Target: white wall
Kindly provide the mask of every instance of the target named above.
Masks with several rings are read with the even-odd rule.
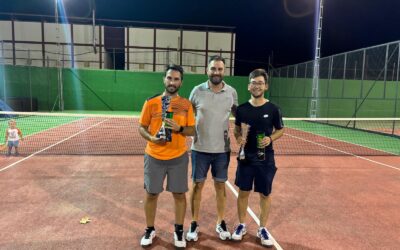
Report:
[[[16,64],[19,65],[36,66],[41,67],[43,66],[42,59],[42,45],[40,44],[19,43],[18,44],[17,42],[15,49],[16,53]]]
[[[12,40],[12,30],[11,21],[0,21],[0,41],[3,40]]]
[[[42,40],[41,23],[39,22],[24,22],[16,21],[14,22],[15,36],[15,40],[18,41],[28,41],[41,42]]]
[[[45,64],[54,67],[59,59],[64,60],[60,65],[67,68],[72,66],[71,59],[72,47],[70,43],[74,43],[74,66],[81,68],[100,68],[100,56],[104,60],[104,49],[102,55],[98,55],[101,47],[97,47],[97,55],[92,48],[93,40],[92,25],[73,24],[73,35],[74,41],[71,41],[71,24],[59,24],[59,31],[56,23],[44,23]],[[206,31],[199,31],[183,30],[181,38],[181,31],[173,29],[156,29],[156,65],[156,71],[164,71],[166,64],[174,63],[182,65],[187,73],[204,73],[206,68]],[[15,21],[16,57],[16,64],[42,66],[42,44],[29,44],[29,42],[42,43],[42,27],[40,22],[29,22]],[[136,28],[130,27],[125,40],[125,45],[129,46],[129,70],[140,71],[153,71],[153,64],[154,28]],[[208,56],[219,54],[226,58],[226,67],[231,67],[230,63],[231,53],[222,51],[230,51],[232,34],[219,32],[209,32],[208,49],[216,52],[208,52]],[[12,30],[11,21],[0,21],[0,40],[12,40]],[[0,52],[0,56],[11,58],[2,60],[13,64],[12,43],[3,43],[4,50]],[[95,26],[96,44],[104,44],[104,32],[100,35],[100,31],[105,31],[103,26]],[[56,43],[67,44],[57,47]],[[227,69],[226,75],[230,75],[230,69]],[[65,53],[59,57],[57,53]],[[125,56],[127,64],[128,56]],[[128,53],[127,47],[124,52]],[[29,56],[33,60],[28,60]],[[182,62],[180,57],[182,53]]]
[[[100,65],[99,60],[99,48],[97,45],[97,54],[94,53],[93,42],[93,27],[90,25],[83,25],[73,24],[74,51],[74,64],[76,68],[96,68],[98,69]],[[95,44],[98,45],[100,41],[99,32],[101,27],[95,25],[95,32],[94,36]],[[88,46],[81,46],[75,44],[88,44]]]
[[[45,31],[44,34],[45,42],[51,42],[58,43],[56,42],[65,43],[71,43],[71,33],[70,24],[61,24],[49,23],[45,23],[44,26]],[[58,29],[58,24],[59,26],[59,28]]]
[[[129,40],[130,46],[138,46],[149,47],[153,47],[154,41],[154,30],[152,29],[138,28],[129,28]]]
[[[231,47],[231,34],[229,33],[209,32],[209,50],[217,50],[230,51]]]

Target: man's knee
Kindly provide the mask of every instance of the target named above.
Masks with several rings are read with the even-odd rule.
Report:
[[[147,193],[146,198],[149,200],[156,200],[158,198],[159,194]]]
[[[201,192],[204,186],[204,182],[193,182],[193,192],[196,193]]]
[[[225,190],[225,182],[214,181],[214,185],[217,190],[217,191],[221,191]]]
[[[215,189],[217,197],[218,196],[226,196],[226,193],[225,182],[219,182],[215,181],[214,184]]]
[[[250,191],[247,191],[239,190],[238,197],[240,199],[247,199],[249,196],[250,195]]]
[[[185,200],[186,198],[186,194],[184,193],[173,193],[173,196],[175,200]]]
[[[263,200],[267,200],[271,199],[270,195],[265,195],[262,193],[260,193],[260,199]]]

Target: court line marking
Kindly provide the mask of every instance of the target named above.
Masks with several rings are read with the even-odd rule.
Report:
[[[258,226],[260,225],[260,221],[259,219],[251,209],[248,205],[247,210],[247,211],[253,219],[257,224]],[[237,192],[229,181],[227,181],[225,182],[228,187],[233,193],[236,197],[237,199],[238,197],[238,192]],[[283,250],[283,249],[275,239],[270,232],[270,236],[273,242],[276,249],[277,250]]]
[[[394,169],[400,171],[400,168],[393,166],[364,157],[353,154],[349,152],[344,151],[325,145],[315,142],[299,137],[286,133],[284,134],[303,141],[304,141],[323,147],[349,155],[364,160],[380,165]],[[247,210],[249,214],[257,224],[257,225],[261,225],[259,219],[255,214],[249,206],[248,205]],[[238,198],[238,193],[234,188],[232,184],[228,181],[225,182],[225,183],[235,196]],[[272,239],[277,250],[283,250],[283,249],[271,234],[271,239]],[[340,141],[351,144],[356,145],[363,147],[369,148],[369,147],[348,142],[327,137],[328,138],[334,140]],[[385,153],[390,153],[394,155],[396,155],[390,152]],[[324,137],[325,136],[317,135],[318,136]],[[377,150],[380,151],[386,152],[385,151],[381,150]]]
[[[378,151],[397,156],[397,154],[395,153],[386,151],[382,149],[379,149],[371,147],[353,142],[351,142],[341,139],[335,138],[328,136],[315,133],[303,130],[296,128],[291,127],[287,127],[287,128],[314,135],[330,139],[336,141],[343,142],[349,144],[355,145],[361,147],[362,147],[376,151]],[[284,135],[291,135],[289,134],[285,132]],[[369,133],[366,131],[361,131],[364,132]],[[384,134],[383,136],[385,136]]]
[[[23,137],[24,139],[32,136],[40,134],[44,132],[46,132],[53,129],[59,128],[63,126],[69,125],[75,122],[78,122],[86,118],[78,118],[80,119],[73,120],[69,122],[60,124],[53,127],[52,127],[42,130],[32,133],[33,134],[23,135]]]
[[[26,136],[24,136],[24,138],[36,135],[41,133],[46,132],[49,130],[50,130],[62,127],[63,126],[69,125],[76,122],[79,122],[85,119],[86,118],[77,118],[79,119],[72,120],[68,122],[56,125],[57,126],[52,127],[42,130],[35,132]]]
[[[313,144],[326,148],[342,153],[348,155],[353,156],[360,159],[374,163],[380,165],[390,168],[400,171],[400,168],[387,164],[380,162],[364,157],[348,152],[335,148],[319,143],[302,138],[297,136],[285,133],[285,135]],[[356,143],[355,145],[357,145]]]
[[[82,130],[64,139],[49,146],[45,148],[35,152],[30,155],[19,160],[1,169],[0,168],[0,172],[4,171],[14,166],[19,163],[24,161],[36,155],[53,147],[70,139],[95,127],[109,120],[110,119],[106,119],[106,120],[101,121],[89,127],[84,130]]]

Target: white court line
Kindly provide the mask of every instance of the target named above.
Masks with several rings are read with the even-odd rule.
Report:
[[[312,141],[299,137],[289,134],[285,133],[285,135],[298,139],[304,141],[323,147],[345,154],[364,160],[380,165],[394,169],[400,171],[400,168],[390,165],[369,159],[365,157],[359,156],[349,152],[344,151],[328,146]]]
[[[65,123],[52,127],[42,130],[36,132],[31,134],[25,135],[23,135],[24,140],[29,137],[40,134],[53,129],[59,128],[63,126],[68,125],[75,122],[79,121],[86,118],[83,117],[66,123]],[[20,140],[20,146],[23,146],[23,144]],[[6,143],[7,142],[3,143],[6,144]],[[1,114],[1,110],[0,112]]]
[[[48,128],[43,130],[38,131],[34,133],[26,135],[26,136],[24,135],[23,137],[24,139],[35,135],[40,134],[49,130],[50,130],[62,127],[63,126],[68,125],[75,122],[79,121],[83,119],[86,119],[84,118],[78,118],[80,119],[73,120],[69,122],[60,124],[53,127]]]
[[[88,130],[103,123],[110,119],[106,119],[106,120],[101,121],[87,128],[86,129],[72,135],[60,141],[49,146],[34,153],[7,166],[1,169],[0,168],[0,172],[4,171],[14,166],[19,163],[24,161],[34,156],[55,146],[76,136],[87,131]]]
[[[260,225],[260,221],[259,219],[251,209],[250,207],[247,207],[247,211],[253,219],[257,224],[258,226]],[[229,181],[225,181],[226,184],[236,197],[237,199],[238,197],[238,192],[237,192]],[[272,235],[271,233],[270,236],[273,242],[276,249],[279,250],[283,250],[283,249],[275,239]]]
[[[319,134],[301,130],[301,129],[294,128],[290,128],[290,129],[299,131],[305,133],[306,133],[317,136],[326,138],[337,141],[347,143],[345,144],[350,144],[365,148],[372,149],[370,150],[378,151],[389,154],[394,155],[396,156],[397,154],[380,149],[373,148],[365,145],[359,144],[352,142],[351,142],[344,140],[339,139],[332,137],[331,137],[324,135]],[[291,135],[286,133],[285,133],[285,135]],[[293,137],[295,137],[294,135]]]
[[[323,147],[349,155],[364,160],[380,165],[394,169],[400,171],[400,168],[376,161],[375,161],[371,159],[353,154],[349,152],[344,151],[328,146],[312,141],[299,137],[289,134],[285,133],[285,135],[304,141]],[[247,207],[247,211],[253,219],[257,224],[257,225],[261,225],[259,219],[251,209],[250,207]],[[226,181],[226,184],[236,197],[238,197],[238,192],[237,192],[229,181]],[[272,235],[271,234],[271,239],[272,239],[277,250],[282,250],[282,248]],[[335,140],[335,139],[330,138],[330,139]]]

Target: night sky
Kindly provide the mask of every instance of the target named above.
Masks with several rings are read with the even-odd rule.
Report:
[[[247,75],[249,71],[257,67],[267,67],[268,57],[273,54],[273,66],[277,67],[312,60],[314,55],[314,30],[315,0],[232,0],[218,1],[205,0],[199,1],[189,0],[95,0],[96,18],[159,22],[182,23],[206,25],[234,26],[236,34],[236,75]],[[321,57],[351,50],[393,41],[400,40],[400,0],[324,0],[324,12]],[[54,15],[54,0],[0,0],[0,12],[7,12]],[[91,0],[63,0],[68,15],[75,16],[90,17]]]

